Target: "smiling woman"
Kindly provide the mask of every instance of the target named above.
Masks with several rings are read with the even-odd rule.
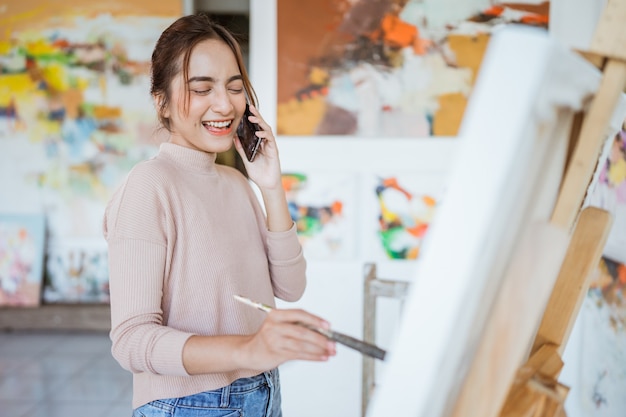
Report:
[[[169,142],[162,144],[156,157],[137,164],[111,200],[105,213],[104,231],[109,251],[113,355],[123,367],[134,373],[133,406],[139,416],[161,415],[163,409],[176,410],[177,415],[215,416],[218,409],[253,417],[282,416],[277,366],[291,359],[325,361],[335,353],[335,345],[324,337],[297,324],[302,322],[314,327],[330,328],[326,321],[304,311],[274,309],[268,316],[235,303],[234,294],[249,295],[274,308],[276,297],[290,302],[299,299],[304,292],[306,264],[287,205],[276,142],[272,130],[256,109],[256,97],[243,64],[241,51],[231,33],[202,14],[181,17],[162,33],[152,55],[152,93],[163,128],[169,133]],[[247,161],[236,129],[244,117],[260,127],[255,133],[263,142],[254,162]],[[263,207],[246,178],[234,168],[216,164],[216,155],[234,146],[244,163],[247,174],[260,190]],[[250,117],[244,114],[249,101]],[[242,258],[234,255],[243,252],[247,255]]]
[[[195,149],[213,153],[224,152],[231,148],[235,129],[245,112],[246,95],[254,95],[245,86],[244,80],[233,52],[223,41],[212,39],[202,41],[195,45],[189,57],[188,70],[179,73],[171,82],[171,89],[179,92],[170,98],[163,98],[164,92],[153,92],[160,110],[161,118],[166,120],[167,127],[170,132],[170,142]]]

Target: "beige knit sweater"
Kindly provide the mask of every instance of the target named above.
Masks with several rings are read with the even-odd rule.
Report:
[[[246,178],[234,168],[215,164],[216,155],[168,143],[162,144],[157,156],[134,167],[125,182],[112,197],[104,216],[104,235],[108,242],[109,254],[113,355],[122,367],[133,372],[133,409],[156,399],[180,397],[225,386],[238,378],[251,376],[259,372],[243,369],[231,372],[189,376],[182,363],[182,347],[191,335],[251,334],[257,331],[265,317],[262,312],[236,302],[232,296],[239,293],[274,307],[274,296],[287,301],[296,301],[304,292],[306,263],[294,227],[287,232],[268,232],[262,207]]]

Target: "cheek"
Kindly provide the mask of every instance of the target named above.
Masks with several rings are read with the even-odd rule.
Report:
[[[188,107],[188,111],[189,115],[195,115],[199,113],[202,114],[206,111],[208,105],[202,96],[191,96],[189,102]]]
[[[237,97],[233,99],[233,106],[235,107],[237,114],[243,116],[244,113],[246,109],[246,100],[245,96],[241,95],[243,96],[237,96]]]

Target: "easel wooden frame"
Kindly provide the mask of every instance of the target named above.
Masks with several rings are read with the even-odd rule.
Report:
[[[598,26],[598,31],[591,48],[584,55],[591,55],[602,71],[601,83],[588,110],[574,123],[570,138],[571,145],[565,172],[549,224],[552,228],[566,231],[569,242],[561,267],[554,285],[541,291],[549,297],[547,304],[535,303],[530,315],[538,315],[536,324],[529,319],[524,323],[526,327],[541,324],[527,346],[519,346],[520,338],[502,341],[499,333],[507,324],[502,321],[512,312],[506,303],[511,300],[515,290],[524,290],[519,276],[501,289],[483,331],[468,371],[463,377],[460,390],[448,398],[455,398],[440,415],[490,417],[499,415],[508,417],[519,416],[564,416],[563,403],[568,390],[556,380],[563,364],[560,356],[588,285],[587,279],[599,260],[611,223],[611,216],[605,211],[594,208],[581,209],[588,188],[606,137],[609,124],[626,83],[626,54],[617,47],[626,41],[626,30],[622,27],[626,17],[626,0],[610,1]],[[382,406],[375,408],[373,415],[381,415]],[[527,360],[520,361],[520,356],[525,356]],[[506,273],[515,274],[514,268]]]
[[[626,1],[614,0],[608,2],[589,51],[582,54],[603,71],[602,81],[588,111],[582,115],[582,124],[574,122],[570,139],[570,153],[563,182],[551,220],[552,225],[572,231],[568,250],[526,362],[518,369],[512,382],[505,372],[494,372],[489,380],[485,382],[485,369],[502,369],[511,365],[510,358],[497,360],[492,355],[497,338],[489,339],[489,335],[497,334],[498,325],[496,318],[489,320],[485,335],[454,409],[453,416],[457,417],[469,415],[512,417],[565,417],[564,402],[569,389],[557,381],[563,363],[561,356],[585,295],[589,287],[589,279],[599,262],[612,222],[609,212],[592,207],[581,209],[602,149],[611,117],[626,86],[626,53],[623,48],[626,41]],[[506,398],[501,395],[503,386],[511,387]],[[497,306],[493,316],[498,316]]]
[[[377,274],[376,264],[372,263],[368,263],[364,265],[364,289],[363,312],[363,340],[376,344],[377,304],[378,297],[384,297],[398,300],[402,303],[407,293],[410,282],[380,278]],[[370,397],[375,387],[375,359],[369,356],[363,355],[362,360],[362,395],[361,399],[362,407],[362,416],[365,416]]]
[[[612,222],[610,214],[605,211],[591,207],[580,211],[601,151],[610,119],[616,109],[620,96],[626,89],[626,52],[623,47],[626,43],[626,0],[609,0],[595,32],[589,51],[584,51],[583,55],[602,70],[603,74],[601,85],[581,126],[575,126],[572,136],[573,151],[552,218],[552,223],[568,229],[574,228],[571,243],[532,346],[529,359],[519,370],[500,415],[504,417],[527,416],[557,417],[566,415],[563,405],[568,390],[557,381],[562,365],[561,357],[583,300],[589,288],[589,279],[599,262]]]

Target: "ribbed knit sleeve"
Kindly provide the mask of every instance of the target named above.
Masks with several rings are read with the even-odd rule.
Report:
[[[296,232],[296,225],[294,224],[290,230],[282,232],[268,232],[267,243],[268,258],[273,290],[276,297],[286,301],[297,301],[302,295],[306,286],[306,263],[301,245],[299,243]]]
[[[113,355],[123,367],[133,372],[145,372],[168,375],[187,375],[182,360],[182,348],[191,334],[163,326],[162,298],[166,263],[167,234],[169,213],[161,200],[163,195],[158,188],[158,179],[141,167],[130,175],[126,183],[118,192],[107,209],[105,229],[109,247],[111,307]]]
[[[267,229],[265,214],[260,204],[260,197],[255,194],[249,184],[242,183],[241,187],[246,190],[256,215],[259,232],[264,238],[266,255],[274,296],[285,301],[293,302],[301,298],[306,286],[306,261],[297,234],[297,229],[294,222],[289,230],[280,232],[272,232]],[[273,300],[266,300],[265,303],[274,306]]]

